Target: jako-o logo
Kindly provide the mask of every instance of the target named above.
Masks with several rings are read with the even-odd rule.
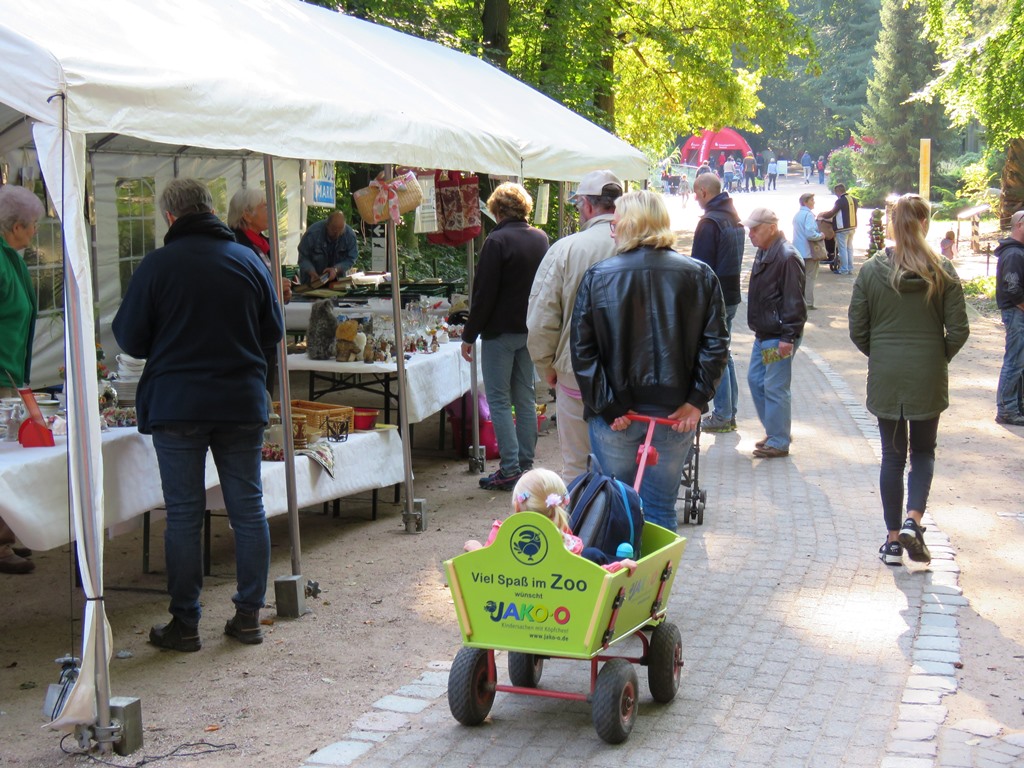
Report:
[[[511,553],[518,562],[525,565],[536,565],[543,561],[548,551],[548,542],[541,530],[530,524],[520,526],[514,531],[511,538]]]
[[[564,606],[560,606],[552,610],[545,606],[525,603],[511,603],[488,601],[485,606],[485,610],[489,613],[492,621],[499,622],[508,620],[537,623],[543,623],[552,618],[559,625],[565,625],[570,619],[570,610]]]

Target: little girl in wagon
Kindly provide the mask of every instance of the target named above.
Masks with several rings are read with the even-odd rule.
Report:
[[[549,518],[560,532],[566,549],[602,566],[606,570],[613,573],[625,568],[631,572],[638,566],[632,558],[610,562],[604,552],[594,547],[586,547],[581,539],[572,533],[568,512],[569,496],[565,485],[558,473],[542,468],[534,468],[522,474],[512,493],[513,513],[527,511],[539,513]],[[483,543],[474,539],[466,541],[463,549],[468,552],[488,546],[493,542],[503,521],[494,520],[488,539]]]

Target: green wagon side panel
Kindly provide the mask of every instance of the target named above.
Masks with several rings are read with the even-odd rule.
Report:
[[[561,535],[550,520],[540,514],[525,512],[512,515],[503,524],[491,546],[457,556],[445,564],[465,646],[586,659],[600,653],[613,610],[614,599],[621,589],[624,596],[609,645],[633,633],[637,628],[661,621],[686,540],[649,522],[644,527],[641,549],[645,553],[632,576],[625,569],[613,575],[595,564],[565,550]],[[661,597],[661,613],[652,619],[652,609],[665,568],[672,566]]]

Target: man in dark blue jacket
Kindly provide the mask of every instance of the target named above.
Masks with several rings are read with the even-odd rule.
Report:
[[[995,252],[997,256],[996,298],[1005,330],[1005,345],[1004,358],[997,389],[997,423],[1024,426],[1024,413],[1021,406],[1024,395],[1024,210],[1014,212],[1010,219],[1011,228],[1009,237],[1001,240]]]
[[[263,349],[278,343],[283,335],[283,318],[269,271],[251,249],[237,243],[230,229],[213,214],[211,191],[195,179],[172,180],[161,196],[159,204],[169,226],[164,246],[147,255],[135,271],[113,323],[114,336],[124,352],[147,361],[136,393],[139,432],[152,435],[158,460],[167,515],[165,550],[171,622],[151,628],[150,643],[178,651],[199,651],[202,579],[201,535],[205,506],[205,472],[207,451],[212,449],[236,546],[237,591],[233,598],[236,610],[224,632],[248,645],[263,642],[258,613],[264,602],[269,566],[269,532],[263,505],[260,467],[263,430],[267,423],[266,362]]]
[[[710,266],[719,280],[726,306],[726,324],[730,339],[733,320],[742,299],[740,287],[740,274],[745,241],[745,230],[728,192],[722,190],[721,181],[712,174],[697,177],[694,183],[694,194],[704,213],[696,227],[691,255]],[[738,383],[733,359],[730,352],[726,369],[715,393],[712,412],[701,421],[702,430],[710,432],[735,432],[738,401]]]

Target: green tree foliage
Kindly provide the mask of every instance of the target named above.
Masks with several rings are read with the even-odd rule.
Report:
[[[858,168],[877,198],[893,192],[906,193],[917,189],[919,176],[920,138],[932,138],[932,159],[937,162],[942,159],[943,144],[948,135],[948,122],[941,104],[907,100],[933,78],[938,62],[935,46],[922,37],[925,7],[923,0],[883,0],[881,17],[882,27],[875,54],[875,72],[867,88],[868,107],[860,125],[860,133],[874,142],[865,142]]]
[[[844,1],[800,0],[792,5],[797,18],[811,29],[818,56],[816,66],[809,66],[808,61],[795,57],[791,59],[788,76],[784,78],[770,77],[763,80],[761,98],[764,106],[755,119],[763,130],[763,143],[793,158],[806,147],[816,156],[824,154],[847,141],[861,118],[866,103],[866,86],[873,70],[872,57],[880,26],[880,0],[850,0]]]
[[[1024,206],[1024,75],[1024,0],[928,0],[928,35],[937,45],[944,62],[940,73],[919,94],[920,98],[938,97],[947,107],[953,123],[961,127],[976,119],[987,129],[990,153],[1007,153],[1002,176],[1002,204],[1001,217],[1005,220],[1014,211]]]
[[[486,0],[436,0],[428,4],[411,0],[319,0],[318,4],[374,21],[492,61],[561,103],[605,127],[656,158],[662,156],[678,134],[728,124],[748,128],[760,103],[757,94],[762,76],[785,75],[790,55],[808,59],[814,52],[809,32],[790,11],[788,0],[760,0],[752,4],[730,0]],[[466,97],[487,98],[486,93]]]

